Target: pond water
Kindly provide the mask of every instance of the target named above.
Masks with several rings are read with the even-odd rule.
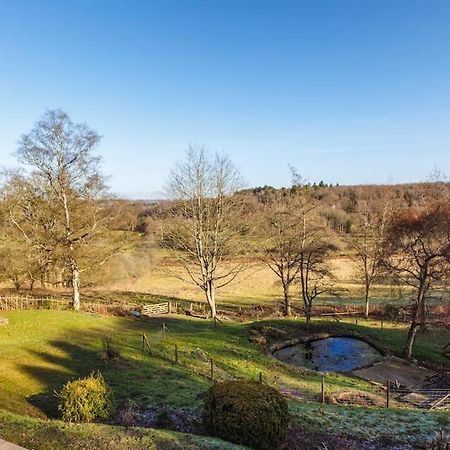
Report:
[[[333,371],[346,372],[351,371],[359,367],[369,365],[383,359],[381,353],[369,344],[359,339],[347,337],[331,337],[317,340],[303,344],[295,345],[278,350],[273,353],[274,357],[286,363],[319,371]]]

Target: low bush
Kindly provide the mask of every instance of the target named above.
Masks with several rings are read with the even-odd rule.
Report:
[[[117,418],[119,423],[123,426],[128,427],[136,426],[138,424],[139,416],[138,408],[136,404],[132,399],[128,399],[125,403],[119,410],[117,414]]]
[[[242,444],[261,450],[273,450],[279,448],[285,439],[289,420],[289,415],[287,401],[278,391],[271,387],[254,381],[229,381],[218,383],[209,389],[206,396],[203,414],[203,422],[206,429],[213,435],[235,443]]]
[[[68,382],[63,387],[57,395],[59,399],[58,409],[61,413],[63,420],[70,422],[90,422],[96,419],[106,419],[112,414],[112,395],[111,390],[100,373],[91,373],[88,377]]]

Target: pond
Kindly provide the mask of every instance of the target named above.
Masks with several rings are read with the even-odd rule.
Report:
[[[325,371],[348,372],[360,367],[370,365],[383,359],[382,354],[368,343],[359,339],[348,337],[330,337],[311,341],[304,344],[300,344],[283,348],[274,352],[272,356],[286,363],[319,371]]]

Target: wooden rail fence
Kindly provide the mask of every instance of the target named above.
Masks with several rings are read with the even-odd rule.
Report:
[[[208,312],[206,303],[197,302],[179,301],[168,301],[163,303],[153,304],[147,304],[141,307],[141,314],[148,316],[149,315],[187,313],[194,315],[195,314],[206,315]]]
[[[19,296],[0,296],[0,310],[15,310],[38,309],[69,309],[71,305],[71,300],[65,300],[49,298],[39,298]]]
[[[171,303],[169,302],[163,302],[165,303],[153,304],[148,304],[143,306],[140,312],[144,315],[166,314],[167,314],[171,312]]]
[[[69,299],[42,298],[38,298],[27,296],[0,296],[0,310],[67,310],[72,309],[72,301]],[[124,311],[135,309],[137,309],[136,305],[120,304],[112,304],[93,302],[81,301],[81,310],[94,313],[103,314],[113,314],[117,313],[117,310]]]

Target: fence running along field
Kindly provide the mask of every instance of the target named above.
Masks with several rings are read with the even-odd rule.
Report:
[[[23,296],[0,296],[0,310],[16,310],[39,309],[66,309],[70,308],[71,302],[70,300],[65,300],[49,298],[39,298]]]
[[[163,302],[165,303],[154,304],[144,305],[141,309],[141,313],[144,315],[167,314],[171,312],[170,311],[171,307],[170,302]]]
[[[69,299],[57,299],[49,297],[43,298],[39,298],[28,296],[0,296],[0,311],[15,310],[68,310],[72,309],[72,301]],[[118,309],[122,310],[129,310],[137,308],[133,305],[100,303],[83,301],[81,304],[81,310],[101,314],[114,314]]]
[[[167,314],[178,314],[178,313],[195,315],[196,314],[204,316],[208,315],[207,307],[205,303],[198,302],[180,301],[168,301],[163,303],[151,304],[147,304],[141,307],[141,313],[144,315]]]
[[[83,311],[101,314],[116,314],[121,315],[128,312],[137,311],[146,316],[168,314],[187,314],[195,316],[204,317],[208,317],[208,311],[207,307],[204,303],[192,301],[169,301],[158,303],[143,304],[118,302],[112,303],[82,301],[80,307]],[[68,310],[72,308],[72,301],[69,299],[58,299],[50,297],[40,298],[30,296],[10,295],[5,296],[0,296],[0,310]]]
[[[394,398],[401,402],[405,402],[416,407],[430,410],[434,410],[450,408],[450,389],[413,388],[399,388],[390,386],[390,395]]]

